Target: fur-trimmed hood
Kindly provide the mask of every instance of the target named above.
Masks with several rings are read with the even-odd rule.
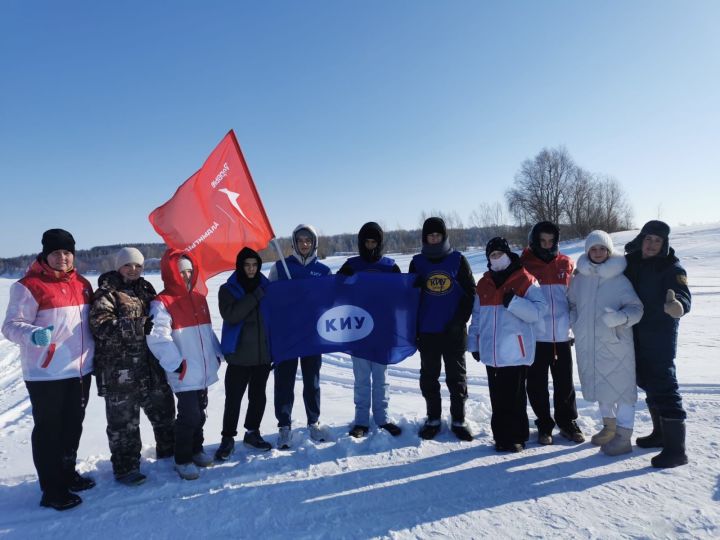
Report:
[[[596,275],[603,279],[609,279],[618,275],[622,274],[627,266],[627,262],[624,256],[620,254],[611,254],[604,263],[598,264],[593,263],[586,254],[582,254],[577,261],[577,267],[576,271],[584,275]]]

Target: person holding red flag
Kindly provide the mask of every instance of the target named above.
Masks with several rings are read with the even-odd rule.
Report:
[[[166,371],[168,382],[177,398],[177,416],[175,424],[175,468],[182,479],[191,480],[199,478],[198,467],[207,467],[212,465],[214,459],[203,451],[203,428],[206,418],[205,411],[208,405],[207,388],[219,380],[217,373],[222,357],[219,342],[212,329],[209,309],[205,296],[195,290],[199,272],[198,264],[191,253],[169,248],[161,258],[161,273],[165,288],[151,303],[150,311],[154,324],[147,338],[148,346]]]
[[[283,261],[279,261],[270,269],[269,281],[312,278],[326,276],[331,274],[330,268],[317,260],[318,237],[313,225],[299,224],[293,232],[292,239],[293,253]],[[298,358],[291,358],[275,364],[274,406],[279,429],[278,449],[289,449],[291,444],[291,418],[294,399],[295,380],[298,364]],[[319,374],[322,362],[322,355],[314,355],[300,358],[303,381],[303,396],[307,418],[307,423],[311,439],[322,443],[327,437],[319,424],[320,406],[320,387]]]

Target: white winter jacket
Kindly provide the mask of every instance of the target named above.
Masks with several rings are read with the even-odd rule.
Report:
[[[43,262],[35,261],[22,279],[11,286],[6,317],[1,331],[10,341],[19,345],[24,381],[48,381],[81,377],[93,371],[94,342],[89,325],[89,306],[92,299],[92,288],[89,282],[74,270],[68,273],[57,272]],[[43,347],[32,344],[31,337],[34,331],[50,326],[54,327],[49,345]]]
[[[193,291],[188,291],[177,269],[177,259],[188,254],[177,250],[168,250],[161,261],[161,272],[166,288],[151,302],[150,309],[154,324],[151,333],[146,337],[148,346],[166,372],[168,382],[175,393],[194,390],[202,390],[218,381],[217,371],[223,358],[218,340],[212,329],[209,310],[205,297],[194,291],[194,286],[197,279],[197,271],[193,275]],[[186,365],[180,373],[174,372],[181,367],[184,360]],[[197,263],[193,260],[193,266],[197,269]]]
[[[545,298],[536,280],[525,270],[519,267],[498,289],[492,279],[491,272],[487,271],[478,282],[471,321],[468,333],[468,352],[479,352],[481,361],[485,364],[494,367],[529,365],[533,364],[535,349],[535,324],[541,321],[547,307]],[[515,294],[507,309],[503,304],[503,298],[509,291]]]
[[[632,327],[642,318],[643,307],[630,282],[623,274],[627,262],[622,255],[611,255],[607,261],[601,264],[595,264],[584,254],[578,259],[576,272],[568,291],[571,324],[575,337],[576,360],[584,399],[588,401],[634,404],[637,400],[634,348]],[[626,321],[612,328],[605,323],[603,316],[612,310],[620,313],[615,318],[622,319],[625,315]]]

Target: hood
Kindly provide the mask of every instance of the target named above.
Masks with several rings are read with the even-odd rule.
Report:
[[[627,262],[624,256],[620,254],[612,254],[604,263],[598,264],[593,263],[586,254],[581,254],[577,261],[577,270],[580,274],[587,275],[596,275],[603,279],[608,279],[614,277],[623,273],[627,265]]]
[[[378,261],[382,257],[383,251],[383,242],[384,234],[382,229],[378,223],[374,222],[368,222],[362,226],[358,234],[358,250],[361,257],[370,262]],[[365,241],[368,239],[374,239],[377,243],[376,249],[368,250],[365,246]]]
[[[529,234],[528,239],[528,246],[537,257],[545,262],[549,262],[557,256],[559,251],[559,240],[560,232],[558,227],[550,221],[541,221],[534,225]],[[549,249],[541,248],[540,237],[540,233],[548,233],[553,235],[553,246]]]
[[[163,255],[161,261],[161,276],[167,293],[174,296],[180,296],[188,293],[185,283],[180,274],[178,267],[178,259],[184,257],[189,258],[193,265],[193,273],[191,281],[191,290],[195,289],[198,278],[198,264],[192,253],[177,249],[168,248]]]
[[[313,226],[308,224],[299,224],[293,231],[291,238],[293,254],[304,266],[309,261],[313,260],[317,257],[318,239],[317,232]],[[297,233],[303,229],[309,232],[313,240],[313,245],[311,250],[307,257],[303,257],[300,253],[297,247],[295,238]]]

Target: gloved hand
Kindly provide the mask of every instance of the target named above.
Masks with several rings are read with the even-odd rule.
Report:
[[[31,336],[31,340],[32,344],[40,347],[44,347],[50,344],[53,330],[55,326],[51,325],[45,328],[33,331]]]
[[[480,360],[480,355],[478,351],[475,351],[471,352],[471,354],[474,359],[479,362]]]
[[[181,382],[184,378],[187,370],[187,362],[184,358],[180,364],[174,371],[176,373],[180,374],[179,380],[180,378]]]
[[[609,307],[605,307],[605,313],[601,317],[605,325],[609,328],[614,328],[621,325],[626,323],[628,319],[626,314],[620,311],[617,311]]]
[[[675,293],[672,289],[668,289],[666,295],[664,307],[664,312],[673,318],[678,319],[684,315],[684,309],[682,304],[675,298]]]
[[[514,291],[510,291],[503,296],[503,303],[504,307],[508,308],[512,300],[515,296],[515,295]]]
[[[145,319],[143,326],[143,329],[144,335],[149,335],[151,332],[154,325],[153,320],[154,317],[155,316],[151,315]]]
[[[265,294],[264,290],[262,287],[258,286],[252,293],[258,302],[262,299]]]

